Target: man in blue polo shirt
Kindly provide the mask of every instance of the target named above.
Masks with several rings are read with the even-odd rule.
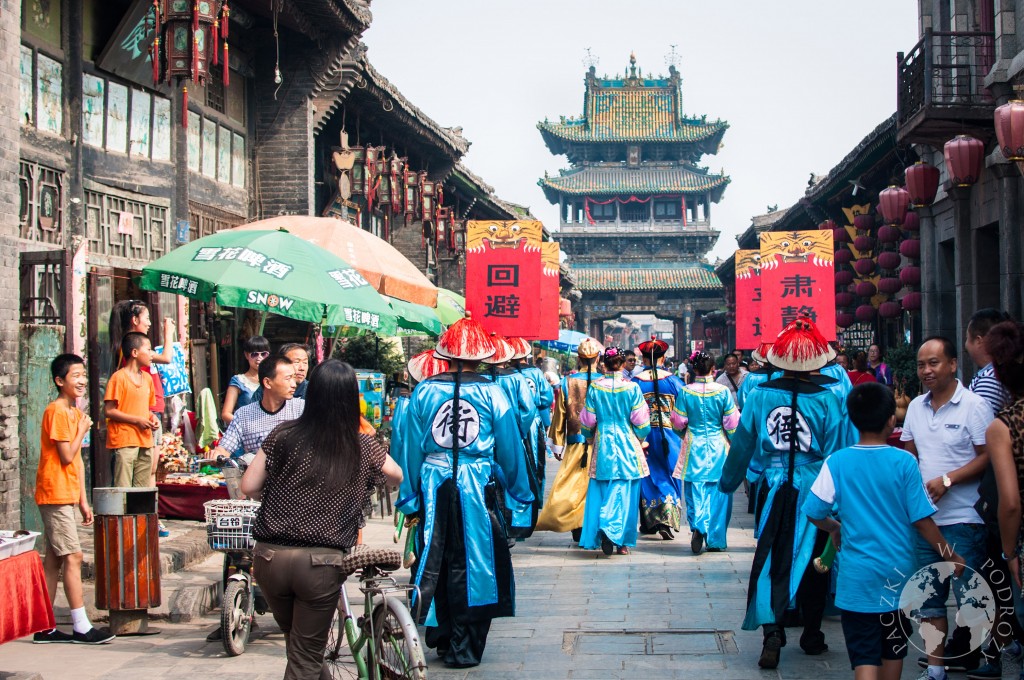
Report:
[[[983,398],[967,390],[956,377],[957,365],[957,346],[947,338],[933,337],[925,340],[917,353],[917,374],[926,392],[913,400],[908,408],[901,437],[907,451],[917,456],[921,475],[930,496],[938,509],[933,518],[945,538],[964,559],[967,567],[979,572],[985,559],[986,528],[974,505],[978,502],[979,479],[988,465],[988,454],[985,448],[987,427],[993,419],[992,410]],[[932,582],[935,594],[924,603],[919,613],[922,619],[942,632],[943,640],[948,630],[946,607],[950,581],[946,579]],[[940,643],[929,652],[927,660],[928,676],[934,680],[945,680],[945,666],[965,668],[968,653],[978,650],[948,649],[945,644]],[[922,539],[917,539],[918,567],[946,560]],[[963,584],[956,580],[954,591],[958,605],[961,601]]]
[[[859,444],[834,452],[824,463],[801,509],[816,527],[830,533],[834,544],[842,550],[836,597],[850,661],[857,677],[868,676],[866,666],[883,667],[872,677],[899,678],[907,651],[907,624],[900,610],[900,593],[907,579],[915,572],[915,547],[909,536],[912,525],[925,541],[943,551],[953,562],[961,561],[949,546],[930,517],[937,511],[923,485],[914,457],[885,443],[895,426],[895,401],[889,388],[876,382],[854,387],[846,402],[849,417],[859,432]],[[837,508],[839,521],[830,517],[833,507]]]

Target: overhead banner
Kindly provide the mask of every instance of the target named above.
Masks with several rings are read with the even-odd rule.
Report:
[[[541,338],[541,301],[542,279],[541,249],[521,238],[515,245],[495,246],[487,242],[467,252],[466,279],[466,308],[487,330],[505,336],[517,336],[532,340]]]
[[[761,331],[764,338],[774,339],[784,326],[799,317],[809,317],[827,340],[836,340],[833,236],[830,230],[814,230],[794,232],[764,232],[760,234]]]
[[[736,347],[739,349],[750,350],[757,348],[761,342],[761,309],[760,250],[737,250],[735,256]]]
[[[541,250],[543,273],[541,287],[541,319],[540,340],[557,340],[559,335],[560,288],[559,281],[559,244],[555,242],[543,242],[541,246]]]

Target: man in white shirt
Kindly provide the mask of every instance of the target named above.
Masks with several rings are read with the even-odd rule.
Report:
[[[735,352],[726,355],[724,359],[724,371],[717,377],[716,382],[728,388],[733,398],[734,403],[738,403],[737,397],[737,393],[742,383],[746,376],[747,372],[740,364],[740,361]]]
[[[994,415],[985,400],[965,388],[956,377],[957,366],[956,345],[946,338],[932,337],[922,344],[917,353],[917,374],[926,392],[913,400],[908,408],[901,437],[907,451],[916,456],[927,491],[938,509],[933,518],[946,540],[972,570],[979,570],[985,558],[985,526],[974,507],[978,500],[978,482],[988,463],[985,432]],[[932,584],[934,594],[925,601],[919,612],[921,618],[942,633],[942,641],[929,651],[927,656],[928,677],[934,680],[946,680],[945,666],[957,663],[947,652],[944,642],[948,627],[945,604],[951,579],[935,579]],[[915,537],[918,568],[945,560],[926,541]],[[954,580],[954,592],[957,602],[961,602],[965,580]],[[957,658],[973,650],[956,650]]]

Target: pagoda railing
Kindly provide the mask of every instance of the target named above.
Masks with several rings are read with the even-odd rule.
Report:
[[[954,32],[926,29],[924,36],[908,53],[897,54],[898,70],[897,125],[903,126],[924,109],[949,109],[951,114],[975,107],[991,107],[993,99],[984,86],[984,79],[995,62],[994,32]]]
[[[613,234],[638,233],[663,234],[676,233],[691,231],[702,231],[710,229],[710,220],[690,220],[684,225],[681,219],[671,220],[635,221],[596,220],[592,223],[561,223],[559,229],[561,233],[586,235],[602,234],[606,233]]]

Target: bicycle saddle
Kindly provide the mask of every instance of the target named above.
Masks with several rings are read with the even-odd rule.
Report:
[[[373,568],[383,572],[390,572],[398,570],[402,565],[402,554],[398,551],[390,549],[365,545],[356,545],[339,562],[337,566],[343,578],[346,579],[356,572],[368,568]]]

